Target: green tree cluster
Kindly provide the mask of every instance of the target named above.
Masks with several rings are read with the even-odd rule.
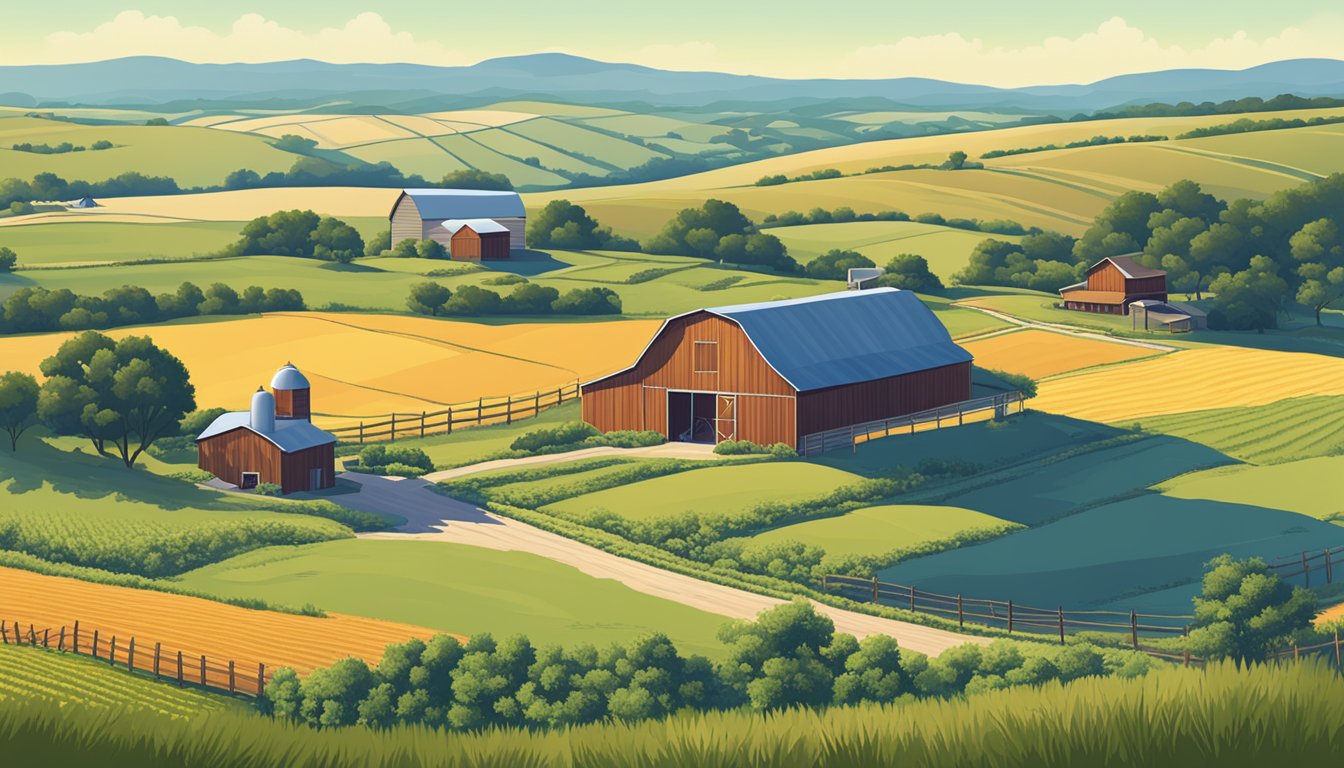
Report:
[[[757,232],[754,224],[732,203],[711,198],[698,208],[683,209],[656,235],[645,244],[644,250],[649,253],[686,255],[719,260],[728,263],[761,266],[784,272],[798,272],[799,267],[780,240],[774,236]]]
[[[539,248],[576,249],[595,249],[629,251],[639,251],[639,244],[635,241],[613,234],[610,227],[602,227],[582,207],[565,200],[552,200],[539,212],[532,216],[528,226],[528,241],[531,246]]]
[[[1075,260],[1072,254],[1074,240],[1069,236],[1053,232],[1041,232],[1024,236],[1018,243],[993,238],[981,241],[972,252],[967,266],[953,275],[953,282],[965,285],[1005,285],[1051,292],[1077,281],[1084,272],[1085,266]]]
[[[273,255],[312,258],[347,263],[364,254],[365,245],[357,230],[344,222],[329,216],[320,216],[310,210],[289,210],[255,218],[243,227],[239,241],[225,250],[232,255]]]
[[[465,169],[448,173],[441,180],[439,186],[446,189],[470,189],[479,190],[510,191],[514,189],[512,182],[506,175],[488,172],[476,169]]]
[[[1189,648],[1193,653],[1208,658],[1230,658],[1239,662],[1262,661],[1283,648],[1298,634],[1309,629],[1315,616],[1316,598],[1310,590],[1288,584],[1260,558],[1237,560],[1228,555],[1222,555],[1209,562],[1203,578],[1201,594],[1194,599],[1195,619],[1189,634]]]
[[[622,305],[619,295],[610,289],[602,287],[574,288],[562,294],[555,288],[528,283],[516,284],[511,292],[502,296],[497,292],[475,285],[464,285],[452,290],[435,281],[422,281],[411,286],[406,306],[413,312],[431,316],[448,315],[471,316],[506,315],[598,315],[621,314]]]
[[[17,255],[12,249],[5,247],[0,247],[0,273],[10,273],[17,264]]]
[[[142,287],[124,286],[109,289],[100,296],[78,295],[67,289],[50,289],[34,286],[18,289],[0,304],[0,333],[27,333],[63,330],[103,329],[128,325],[145,324],[198,315],[245,314],[267,311],[291,311],[305,309],[304,299],[298,289],[247,287],[241,294],[227,284],[215,283],[203,290],[194,284],[186,281],[174,292],[154,295]]]

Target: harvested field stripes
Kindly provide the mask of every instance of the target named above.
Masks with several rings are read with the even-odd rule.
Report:
[[[1290,399],[1262,407],[1232,408],[1161,416],[1142,422],[1145,429],[1203,443],[1237,459],[1259,464],[1275,463],[1344,453],[1344,397],[1317,396]]]
[[[1062,376],[1041,383],[1033,408],[1087,420],[1116,423],[1175,413],[1234,407],[1262,406],[1292,398],[1316,395],[1344,395],[1344,359],[1317,355],[1230,347],[1183,350],[1163,357]]]
[[[438,632],[424,627],[337,614],[321,617],[243,608],[200,598],[100,584],[0,567],[0,617],[13,620],[21,617],[25,625],[53,628],[72,626],[76,617],[87,631],[96,628],[103,643],[115,635],[125,641],[131,637],[151,638],[188,656],[236,660],[239,669],[255,669],[258,662],[290,667],[305,672],[352,655],[373,662],[380,658],[386,645],[415,637],[426,638]]]

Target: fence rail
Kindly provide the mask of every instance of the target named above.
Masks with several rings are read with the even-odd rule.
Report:
[[[1314,573],[1317,583],[1333,584],[1333,568],[1335,562],[1344,558],[1344,546],[1332,549],[1328,548],[1314,554],[1304,551],[1298,555],[1280,558],[1268,564],[1269,568],[1277,572],[1280,577],[1286,580],[1302,577],[1304,587],[1311,588]]]
[[[534,417],[544,410],[578,398],[580,394],[580,384],[576,382],[548,391],[538,391],[532,394],[508,396],[503,398],[480,398],[476,402],[454,405],[438,411],[423,411],[418,414],[391,414],[383,420],[327,429],[342,442],[364,442],[386,441],[449,434],[461,426],[479,426],[488,424],[511,423],[516,419]]]
[[[53,649],[62,653],[74,653],[107,662],[111,666],[175,682],[179,687],[192,686],[241,696],[260,697],[271,677],[264,663],[241,664],[231,659],[221,659],[166,646],[158,642],[151,645],[133,636],[126,638],[95,628],[91,630],[77,621],[72,626],[40,627],[30,622],[26,626],[19,621],[0,620],[0,641],[8,645],[24,645]]]
[[[803,436],[799,442],[799,453],[803,456],[810,456],[841,448],[857,449],[857,444],[898,434],[908,434],[967,423],[968,417],[991,415],[997,417],[1023,412],[1026,398],[1022,392],[1016,391],[986,397],[976,398],[932,409],[890,418],[866,422]]]

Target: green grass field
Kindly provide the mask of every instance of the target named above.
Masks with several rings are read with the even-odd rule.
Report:
[[[185,259],[215,252],[238,239],[243,224],[231,222],[194,222],[170,224],[151,224],[80,222],[40,224],[0,227],[0,245],[12,249],[19,257],[19,268],[38,266],[113,263],[155,258]]]
[[[396,445],[423,449],[436,466],[459,466],[478,462],[493,454],[508,450],[513,440],[525,433],[539,429],[578,420],[580,416],[579,404],[574,401],[543,411],[539,416],[518,421],[512,424],[499,424],[455,430],[454,434],[398,440]]]
[[[496,638],[523,633],[539,644],[604,644],[628,640],[649,632],[664,632],[686,651],[716,655],[723,650],[714,635],[727,619],[635,591],[612,580],[592,578],[573,568],[528,553],[499,551],[443,542],[360,539],[301,547],[264,549],[187,573],[173,583],[209,594],[319,604],[326,610],[414,624],[471,635],[490,631]]]
[[[93,126],[28,117],[2,117],[0,121],[0,167],[5,177],[30,178],[38,173],[51,172],[67,180],[101,181],[132,170],[150,176],[169,176],[185,187],[221,184],[230,172],[246,167],[261,174],[288,170],[300,156],[273,148],[271,142],[260,137],[201,128],[100,125]],[[23,142],[55,144],[68,141],[73,144],[88,146],[99,140],[109,140],[116,146],[106,150],[49,155],[11,150],[10,145]]]
[[[991,238],[1016,242],[1020,237],[977,232],[916,222],[849,222],[772,228],[765,231],[781,239],[800,263],[805,263],[832,249],[854,250],[873,260],[879,267],[884,266],[897,254],[911,253],[926,257],[932,272],[949,285],[952,274],[967,265],[970,253],[981,241]]]
[[[824,495],[842,486],[859,480],[858,476],[828,467],[808,463],[782,462],[704,468],[657,478],[572,498],[543,507],[542,511],[581,516],[605,510],[633,520],[645,520],[676,516],[692,512],[704,514],[723,514],[747,510],[759,503],[800,500]]]
[[[265,510],[289,508],[290,502],[202,490],[188,482],[125,467],[120,460],[96,456],[88,444],[70,439],[62,440],[64,451],[26,434],[17,452],[0,451],[0,537],[4,548],[27,553],[46,560],[149,576],[168,575],[261,546],[329,540],[352,535],[347,527],[323,518]]]
[[[1179,476],[1158,485],[1157,489],[1168,496],[1184,499],[1199,499],[1228,503],[1246,504],[1290,511],[1327,521],[1344,523],[1344,494],[1339,492],[1344,472],[1344,456],[1335,455],[1262,466],[1240,465],[1220,468]]]
[[[175,719],[190,719],[202,714],[226,711],[247,711],[242,702],[192,689],[179,688],[165,681],[152,680],[86,657],[39,648],[0,645],[0,702],[49,702],[63,705],[73,703],[80,706],[106,710],[147,712]]]
[[[1208,445],[1232,457],[1257,464],[1270,464],[1344,453],[1344,397],[1321,396],[1290,399],[1259,407],[1208,410],[1144,419],[1144,430],[1172,435]]]
[[[854,510],[843,515],[807,521],[762,532],[747,539],[754,544],[768,544],[795,541],[822,548],[829,555],[878,556],[900,549],[907,549],[961,535],[973,535],[1005,528],[1013,524],[973,510],[947,506],[911,505],[882,505]]]

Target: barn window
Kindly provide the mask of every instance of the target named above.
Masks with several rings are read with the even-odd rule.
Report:
[[[695,341],[693,345],[693,373],[718,373],[718,343],[714,341]]]

